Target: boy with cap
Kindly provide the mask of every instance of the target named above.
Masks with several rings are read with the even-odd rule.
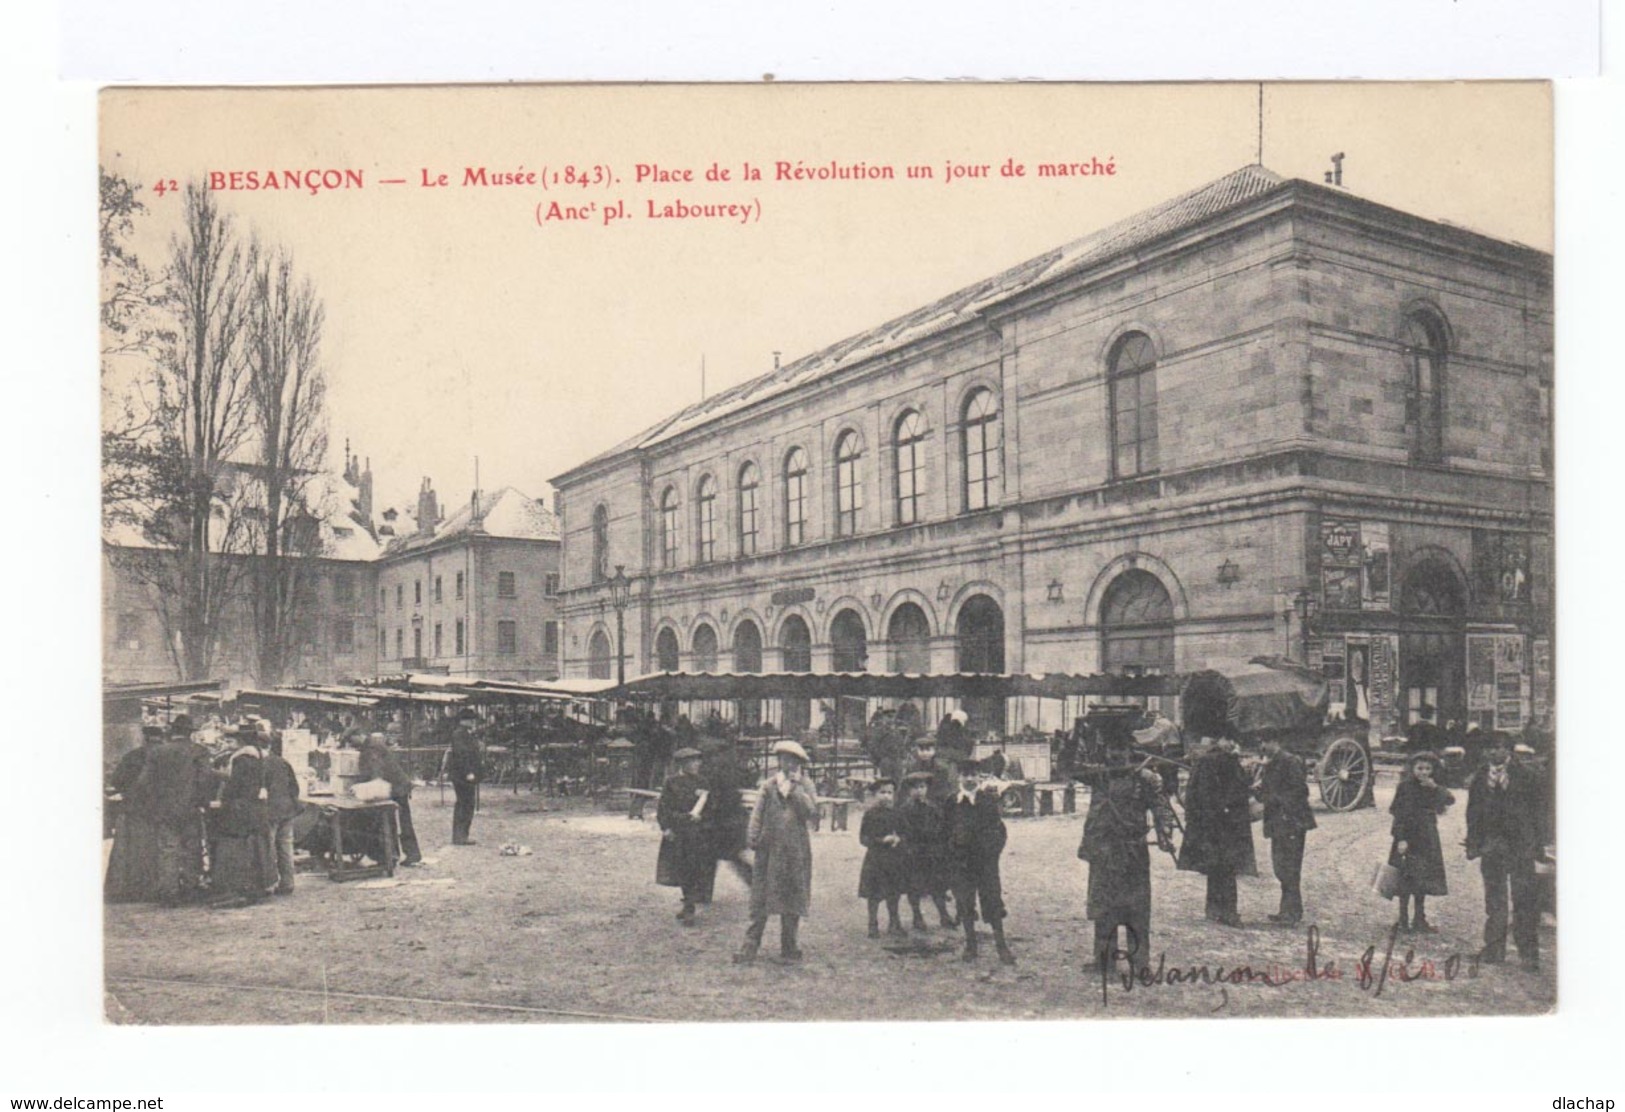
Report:
[[[957,914],[966,939],[961,959],[972,962],[978,955],[978,943],[975,926],[979,913],[991,928],[1000,962],[1014,965],[1016,960],[1006,941],[1002,922],[1006,915],[998,861],[1008,838],[994,787],[976,762],[961,763],[959,791],[950,803],[946,819],[949,851],[947,857],[949,884],[953,892]]]
[[[868,901],[868,937],[879,938],[878,906],[884,901],[888,914],[888,934],[906,935],[899,918],[899,898],[907,886],[908,862],[903,843],[902,823],[897,809],[894,805],[895,783],[888,778],[881,778],[871,784],[869,790],[871,801],[863,816],[859,834],[860,844],[867,848],[860,875],[858,896]]]
[[[772,750],[778,761],[778,771],[760,784],[758,798],[749,823],[747,842],[756,854],[750,904],[750,922],[745,943],[733,958],[737,964],[755,960],[770,915],[780,916],[782,960],[799,961],[803,955],[797,944],[799,921],[810,905],[812,860],[808,825],[817,815],[817,799],[807,770],[808,756],[799,744],[787,740],[776,743]]]
[[[657,806],[657,819],[663,834],[657,861],[656,884],[680,888],[682,903],[677,919],[685,927],[695,925],[696,904],[710,902],[715,863],[707,831],[702,827],[709,797],[700,778],[702,751],[686,746],[672,754],[677,769],[666,779]]]
[[[947,910],[945,876],[946,830],[941,811],[929,797],[935,779],[933,771],[916,770],[905,775],[903,784],[908,797],[899,817],[907,858],[907,880],[904,888],[912,911],[912,930],[925,931],[928,927],[921,910],[921,896],[929,896],[935,904],[942,928],[956,927],[957,921]]]

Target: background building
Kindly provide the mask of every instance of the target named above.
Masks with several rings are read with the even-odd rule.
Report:
[[[1514,728],[1551,708],[1551,265],[1547,254],[1365,201],[1341,189],[1282,177],[1255,165],[697,404],[556,479],[563,541],[565,672],[609,675],[615,626],[604,581],[620,565],[637,578],[627,616],[628,670],[1183,671],[1286,652],[1325,670],[1340,696],[1385,732],[1425,712]],[[970,708],[992,726],[993,708]]]
[[[395,513],[393,529],[372,522],[372,475],[347,450],[344,477],[323,501],[331,512],[311,522],[321,539],[301,557],[294,604],[293,648],[282,683],[341,682],[397,671],[430,671],[497,679],[556,678],[559,673],[557,605],[559,541],[555,519],[542,502],[511,488],[473,495],[466,504],[443,520],[433,488],[425,478],[414,514]],[[166,601],[138,565],[148,551],[132,530],[123,529],[106,538],[102,587],[104,683],[170,682],[184,677],[166,641],[172,624],[164,616]],[[235,689],[257,685],[249,556],[224,554],[218,558],[235,566],[220,578],[229,594],[218,630],[211,675]]]

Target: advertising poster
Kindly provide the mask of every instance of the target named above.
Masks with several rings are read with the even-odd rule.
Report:
[[[1467,708],[1469,712],[1492,711],[1495,705],[1496,649],[1497,636],[1492,634],[1469,634],[1466,638],[1466,666]]]
[[[1371,722],[1371,638],[1361,635],[1351,635],[1346,640],[1346,704],[1348,716]]]
[[[1397,635],[1374,635],[1369,640],[1370,662],[1368,692],[1371,726],[1378,736],[1387,736],[1397,731],[1398,716],[1397,684],[1399,669]]]
[[[1365,522],[1360,525],[1360,537],[1362,557],[1362,608],[1366,610],[1387,610],[1391,608],[1391,558],[1388,523]]]
[[[1361,608],[1361,570],[1357,567],[1322,567],[1323,607],[1328,610],[1357,610]]]
[[[1549,639],[1537,638],[1530,643],[1530,660],[1532,677],[1531,694],[1531,717],[1538,722],[1545,719],[1550,709],[1552,672],[1551,667],[1551,647]]]

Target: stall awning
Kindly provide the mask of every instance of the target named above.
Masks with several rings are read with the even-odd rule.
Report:
[[[313,705],[326,707],[367,708],[378,705],[379,699],[368,696],[328,693],[307,688],[285,688],[268,690],[244,689],[238,693],[238,701],[252,704],[283,703]]]
[[[160,683],[142,683],[106,686],[103,693],[104,710],[126,706],[138,706],[147,700],[173,698],[202,693],[218,693],[223,685],[221,680]]]
[[[1110,696],[1125,697],[1172,695],[1179,693],[1178,677],[1056,674],[1037,675],[962,673],[939,674],[781,673],[663,673],[647,675],[601,692],[605,697],[646,700],[672,699],[693,701],[735,699],[874,697],[907,698],[947,697],[978,698]]]

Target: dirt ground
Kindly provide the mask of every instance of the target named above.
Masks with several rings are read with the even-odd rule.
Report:
[[[988,946],[977,963],[961,963],[959,931],[934,929],[905,940],[867,939],[864,904],[855,896],[861,859],[856,808],[847,830],[814,833],[814,905],[800,936],[807,960],[793,967],[776,961],[775,924],[755,966],[730,964],[746,924],[747,889],[725,868],[695,930],[676,924],[677,892],[653,884],[658,827],[626,817],[505,791],[488,792],[475,824],[476,847],[449,846],[450,800],[420,788],[413,809],[428,863],[390,879],[339,884],[309,873],[293,895],[240,911],[109,905],[104,922],[108,1020],[115,1023],[176,1024],[897,1020],[1224,1016],[1372,1016],[1540,1013],[1555,1007],[1554,928],[1542,924],[1543,972],[1473,965],[1482,925],[1482,887],[1475,865],[1462,858],[1465,796],[1441,821],[1451,895],[1428,901],[1437,936],[1402,936],[1387,954],[1394,904],[1370,894],[1371,871],[1386,856],[1392,778],[1382,777],[1377,808],[1339,816],[1320,809],[1305,855],[1304,892],[1308,918],[1318,929],[1318,981],[1305,979],[1307,931],[1267,925],[1279,893],[1268,868],[1268,843],[1253,828],[1263,876],[1241,880],[1242,929],[1222,928],[1203,919],[1203,879],[1154,854],[1153,951],[1166,954],[1164,967],[1210,980],[1132,988],[1083,974],[1092,935],[1082,912],[1087,869],[1076,858],[1082,814],[1011,820],[1003,870],[1010,939],[1019,964],[1001,967]],[[1238,965],[1279,982],[1233,982]],[[532,856],[500,856],[505,841],[529,846]],[[1367,947],[1376,947],[1367,980],[1358,964]]]

